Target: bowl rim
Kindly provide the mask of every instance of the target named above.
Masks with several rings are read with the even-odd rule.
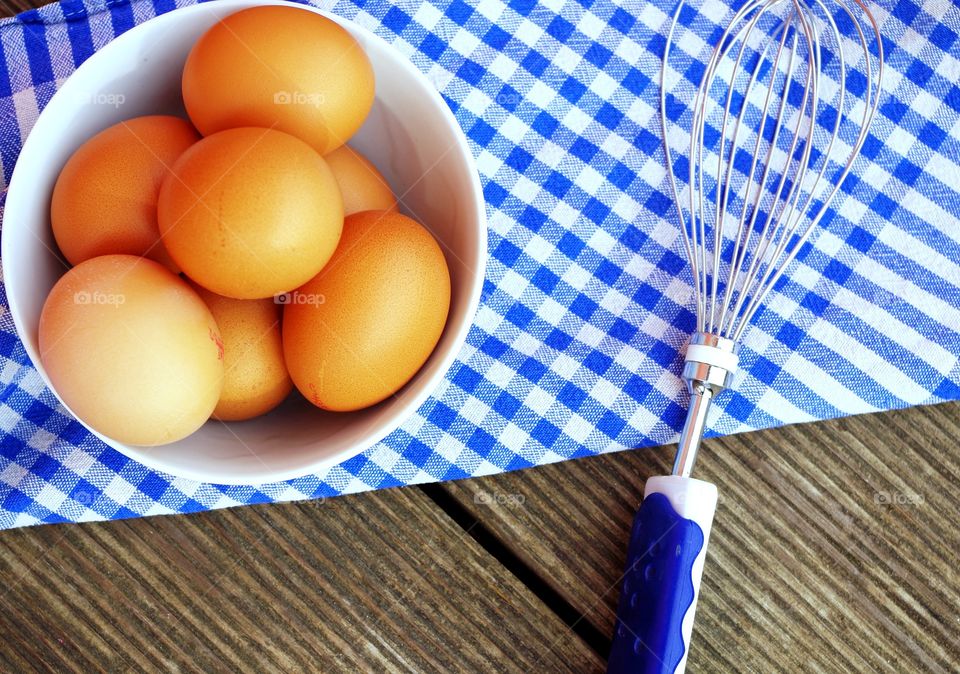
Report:
[[[24,179],[20,158],[42,150],[42,142],[35,132],[50,124],[57,106],[53,105],[78,71],[95,69],[100,62],[109,60],[119,44],[134,40],[146,24],[165,22],[172,25],[203,11],[236,11],[259,6],[288,6],[313,12],[332,20],[352,33],[361,33],[365,40],[376,42],[391,58],[392,64],[420,83],[437,108],[455,143],[454,148],[464,163],[469,177],[468,211],[472,203],[476,224],[476,253],[468,280],[469,289],[462,319],[455,325],[449,321],[444,330],[454,329],[448,346],[431,374],[419,384],[419,391],[400,402],[383,423],[374,424],[370,430],[341,451],[305,463],[300,467],[274,470],[264,467],[263,475],[254,479],[245,473],[216,472],[170,464],[150,448],[123,444],[93,429],[73,413],[57,392],[43,366],[37,348],[22,336],[29,333],[18,301],[10,290],[12,278],[8,264],[2,265],[8,307],[17,335],[33,367],[39,374],[45,386],[80,424],[110,447],[148,468],[181,478],[208,483],[238,486],[260,485],[285,481],[314,474],[350,459],[375,446],[409,419],[437,389],[462,350],[475,319],[482,295],[487,261],[487,224],[486,205],[475,159],[464,132],[447,104],[425,74],[388,42],[357,22],[313,6],[287,0],[213,0],[172,10],[148,19],[106,43],[73,71],[59,87],[41,111],[23,143],[8,184],[0,240],[0,260],[9,260],[11,241],[8,213],[20,210],[18,203],[30,195],[20,196],[29,186],[20,187]]]

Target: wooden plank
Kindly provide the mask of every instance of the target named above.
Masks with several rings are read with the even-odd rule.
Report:
[[[192,671],[603,671],[603,660],[417,489],[410,488],[332,499],[322,503],[258,506],[179,517],[162,517],[100,524],[43,526],[0,533],[0,634],[0,666],[5,671],[39,670],[78,671],[177,669]]]
[[[960,433],[960,405],[950,404],[778,429],[706,442],[695,475],[719,485],[721,501],[714,525],[690,663],[692,671],[955,671],[960,659],[960,556],[960,502],[955,495],[960,476],[960,455],[954,450]],[[669,471],[673,446],[598,457],[505,475],[447,484],[443,488],[605,635],[611,632],[630,525],[646,478]]]
[[[31,0],[0,0],[0,17],[8,16],[12,16],[28,9],[41,7],[48,3],[43,1]]]

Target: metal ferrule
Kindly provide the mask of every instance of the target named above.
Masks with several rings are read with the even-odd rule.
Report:
[[[687,382],[690,393],[690,402],[686,419],[679,442],[673,470],[673,474],[687,477],[691,475],[697,452],[701,443],[706,426],[708,413],[713,397],[722,390],[730,385],[738,365],[737,343],[733,340],[709,333],[699,332],[692,336],[687,348],[683,377]]]

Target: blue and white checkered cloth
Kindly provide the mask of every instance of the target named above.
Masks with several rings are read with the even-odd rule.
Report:
[[[434,396],[404,426],[376,447],[326,472],[282,483],[240,488],[203,484],[150,471],[97,441],[57,403],[27,359],[6,310],[0,316],[0,527],[188,512],[242,504],[332,496],[346,492],[489,474],[605,452],[673,441],[683,421],[686,394],[679,376],[684,345],[693,327],[691,286],[665,177],[656,113],[660,54],[673,0],[647,2],[502,0],[411,2],[358,0],[321,4],[385,37],[423,71],[444,95],[471,142],[489,205],[490,258],[483,302],[461,355]],[[725,433],[960,398],[960,9],[949,0],[883,0],[872,5],[882,25],[888,64],[881,109],[838,214],[773,294],[745,337],[736,389],[721,396],[712,431]],[[192,0],[66,0],[0,23],[0,160],[5,187],[23,141],[44,105],[77,65],[120,32]]]

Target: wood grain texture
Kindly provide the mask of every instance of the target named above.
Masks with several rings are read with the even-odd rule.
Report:
[[[722,496],[712,533],[690,663],[691,671],[952,672],[960,668],[960,528],[960,507],[955,486],[960,482],[960,457],[955,449],[960,432],[960,405],[950,404],[785,428],[707,441],[701,452],[695,476],[717,483]],[[465,507],[605,634],[611,633],[629,529],[647,477],[668,472],[674,447],[610,455],[443,486]]]
[[[137,671],[161,669],[192,671],[393,671],[404,672],[497,671],[602,671],[604,662],[417,489],[407,488],[329,500],[323,503],[259,506],[187,516],[154,518],[88,525],[44,526],[0,534],[0,668],[4,671]]]
[[[45,2],[36,2],[33,0],[0,0],[0,17],[12,16],[23,11],[33,8],[38,8],[48,3]]]

